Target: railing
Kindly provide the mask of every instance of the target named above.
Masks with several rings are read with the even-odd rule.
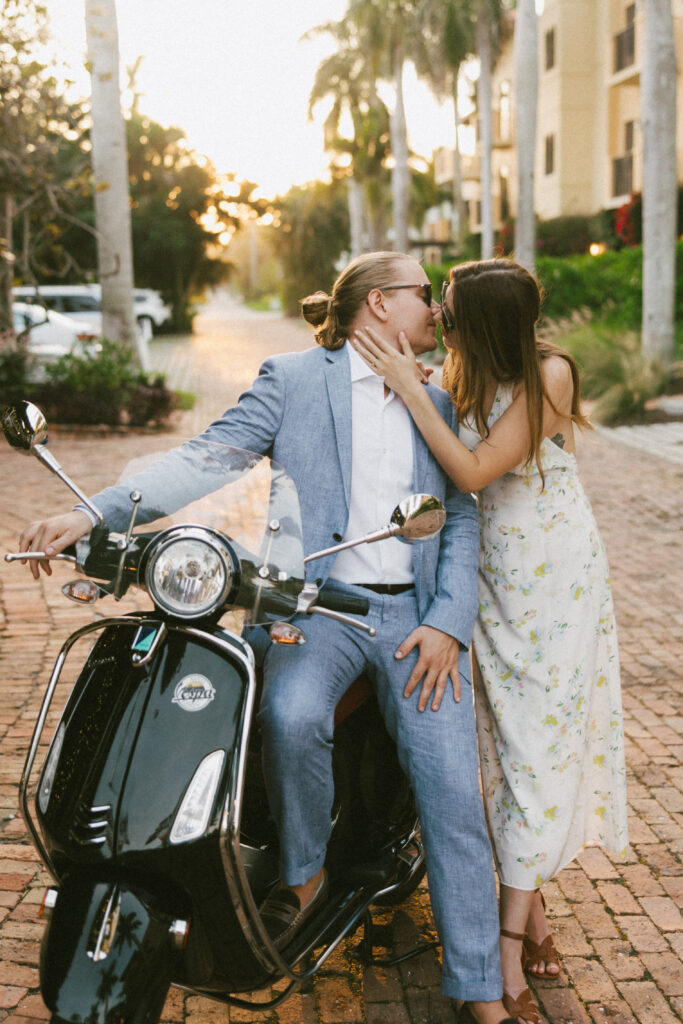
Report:
[[[612,162],[613,178],[613,188],[612,192],[613,196],[630,195],[633,190],[633,155],[629,153],[622,157],[614,158]]]
[[[614,39],[615,45],[615,73],[633,65],[635,61],[635,27],[632,23],[626,29],[615,35]]]

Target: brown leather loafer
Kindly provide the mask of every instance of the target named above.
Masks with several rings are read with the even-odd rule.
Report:
[[[310,902],[302,909],[298,895],[291,889],[280,882],[266,898],[260,906],[259,911],[264,925],[275,946],[280,949],[287,945],[309,917],[325,902],[328,890],[328,873],[324,872],[321,884],[317,892]]]

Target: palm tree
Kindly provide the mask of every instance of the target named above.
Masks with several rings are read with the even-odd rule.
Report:
[[[136,331],[133,310],[133,269],[125,127],[121,111],[119,83],[119,55],[115,0],[85,0],[86,33],[91,85],[92,125],[91,133],[95,202],[95,214],[98,233],[98,269],[102,290],[103,333],[112,340],[121,342],[137,352],[138,361],[143,369],[149,368],[145,344]]]
[[[492,114],[492,75],[494,59],[494,37],[495,25],[491,0],[478,0],[476,26],[476,49],[480,64],[480,70],[477,82],[477,102],[479,119],[481,204],[481,259],[490,259],[493,255],[494,247],[492,176],[492,151],[493,137]]]
[[[394,89],[395,101],[390,120],[391,152],[393,156],[392,177],[392,196],[394,247],[397,251],[407,252],[411,181],[407,132],[403,94],[403,70],[406,59],[413,59],[423,45],[415,3],[404,0],[350,0],[346,17],[357,27],[360,44],[367,53],[376,77],[391,81]]]
[[[422,27],[422,33],[426,43],[422,55],[427,61],[416,61],[418,73],[427,79],[433,91],[440,101],[449,96],[453,101],[454,122],[454,168],[452,192],[452,236],[456,249],[460,248],[465,224],[459,132],[460,121],[458,88],[460,68],[474,50],[474,27],[473,8],[471,0],[421,0],[418,12]]]
[[[516,117],[516,140],[518,171],[518,197],[515,227],[515,256],[518,262],[533,274],[535,270],[535,229],[534,180],[538,78],[538,38],[535,0],[518,0],[514,33]]]
[[[674,330],[675,253],[677,196],[676,183],[676,57],[671,0],[648,0],[644,5],[644,28],[641,103],[641,121],[643,137],[643,288],[642,347],[644,356],[669,364],[673,358]]]
[[[389,134],[389,114],[377,91],[376,78],[351,24],[347,22],[325,24],[313,32],[330,32],[338,41],[338,50],[319,65],[309,100],[309,117],[320,101],[331,97],[333,103],[324,125],[325,148],[350,157],[347,182],[351,237],[351,257],[367,249],[383,248],[384,244],[384,203],[381,184],[385,174],[384,165],[388,154]],[[349,114],[354,133],[351,139],[344,138],[339,132],[343,113]]]

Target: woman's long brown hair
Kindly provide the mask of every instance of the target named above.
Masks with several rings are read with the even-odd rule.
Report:
[[[545,482],[540,453],[543,436],[543,397],[558,413],[544,386],[541,371],[542,360],[554,355],[563,358],[570,367],[573,384],[571,418],[580,428],[591,427],[580,408],[580,385],[578,369],[573,359],[567,352],[548,342],[537,338],[535,328],[540,312],[541,296],[537,281],[523,267],[507,259],[493,259],[466,263],[453,268],[450,273],[455,326],[449,336],[450,356],[444,368],[444,385],[450,391],[460,421],[473,420],[481,437],[485,438],[489,432],[485,414],[486,389],[491,382],[523,385],[526,396],[530,443],[524,465],[536,462],[543,486]]]

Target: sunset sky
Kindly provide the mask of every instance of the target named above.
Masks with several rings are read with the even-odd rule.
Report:
[[[314,123],[307,122],[308,98],[318,63],[334,49],[330,39],[323,37],[300,43],[302,34],[318,24],[341,19],[347,0],[259,0],[246,4],[231,0],[117,0],[121,58],[124,66],[130,66],[141,53],[145,57],[138,75],[138,90],[144,94],[140,110],[166,126],[173,125],[183,128],[192,147],[210,158],[219,173],[233,172],[258,183],[262,194],[268,197],[322,175],[329,161],[322,147],[322,123],[325,112],[321,105]],[[406,105],[411,147],[428,159],[437,145],[451,142],[453,117],[448,107],[440,108],[425,86],[406,75]],[[85,50],[84,0],[48,0],[52,29],[59,42],[58,55],[74,69],[82,95],[89,91],[89,78],[83,66]]]

